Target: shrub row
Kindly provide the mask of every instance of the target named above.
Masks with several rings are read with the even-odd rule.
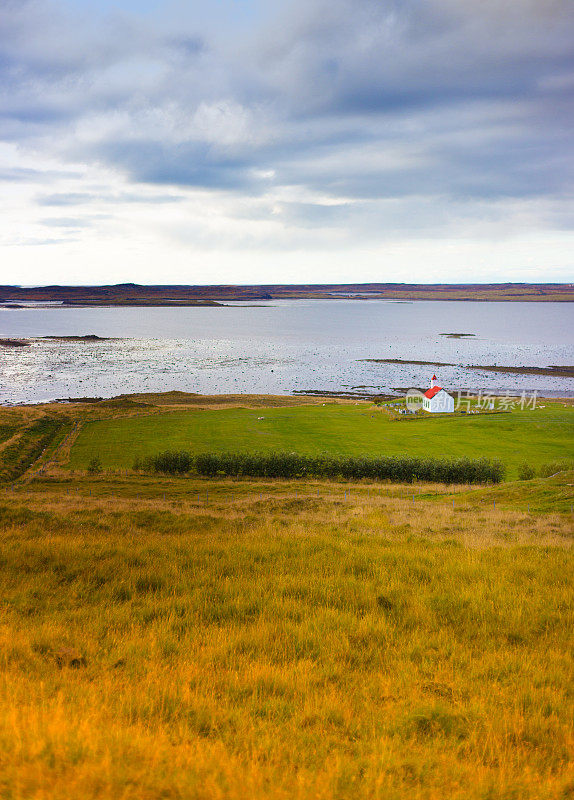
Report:
[[[499,462],[486,459],[425,459],[403,456],[365,457],[309,456],[291,453],[207,453],[194,456],[185,452],[164,452],[141,461],[136,467],[148,471],[172,474],[183,474],[193,471],[202,476],[236,476],[274,478],[325,478],[355,480],[361,479],[384,480],[407,483],[419,480],[440,483],[499,483],[504,475],[504,466]]]
[[[138,459],[134,463],[134,469],[137,471],[143,471],[156,472],[168,474],[184,474],[195,470],[195,460],[191,453],[183,451],[165,451],[154,456]]]

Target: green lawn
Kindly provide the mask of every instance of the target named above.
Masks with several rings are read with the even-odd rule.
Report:
[[[433,454],[437,457],[485,456],[499,459],[509,467],[508,477],[515,478],[517,466],[527,461],[536,466],[547,462],[574,458],[574,408],[552,403],[533,411],[517,411],[507,414],[465,417],[450,416],[394,421],[377,407],[329,404],[325,406],[305,406],[286,408],[198,410],[90,422],[85,425],[72,449],[69,467],[84,469],[92,458],[99,457],[104,468],[131,467],[136,456],[146,456],[168,449],[196,452],[219,451],[294,451],[311,454],[321,452],[336,454],[408,454],[419,456]]]

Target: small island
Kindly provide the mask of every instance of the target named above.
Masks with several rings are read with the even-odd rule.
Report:
[[[29,340],[23,339],[2,338],[0,341],[0,347],[13,348],[25,347],[30,346],[31,342]]]

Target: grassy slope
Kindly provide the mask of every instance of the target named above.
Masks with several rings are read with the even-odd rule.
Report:
[[[0,650],[0,794],[12,800],[67,800],[71,797],[132,800],[319,799],[466,800],[567,797],[573,785],[572,658],[574,556],[567,546],[573,534],[567,517],[487,509],[475,514],[393,498],[349,500],[259,498],[258,484],[239,501],[198,505],[182,499],[164,502],[148,479],[126,478],[122,487],[141,499],[95,498],[105,479],[79,479],[80,498],[65,495],[60,484],[39,483],[0,498],[0,527],[2,531]],[[176,495],[186,481],[162,481]]]
[[[512,508],[540,512],[561,512],[572,515],[574,504],[574,470],[565,470],[552,477],[546,478],[537,478],[530,480],[509,482],[495,486],[466,490],[454,493],[455,505],[468,505],[478,507],[490,506],[495,503],[497,507]],[[437,501],[441,502],[445,498],[439,497]]]
[[[83,469],[93,456],[99,456],[105,468],[131,467],[135,456],[152,454],[164,449],[182,449],[198,452],[212,451],[281,450],[309,453],[323,452],[347,454],[392,454],[405,453],[423,456],[433,452],[439,456],[497,457],[510,467],[510,478],[515,476],[517,466],[527,460],[535,465],[559,459],[573,458],[574,408],[550,403],[543,409],[500,415],[464,417],[438,417],[423,420],[393,421],[384,412],[366,405],[334,405],[285,408],[204,410],[100,421],[86,424],[72,449],[70,467]]]
[[[62,416],[56,417],[45,415],[33,420],[26,426],[22,428],[17,437],[8,440],[0,450],[0,481],[8,481],[16,479],[32,466],[39,459],[54,450],[69,432],[71,428],[70,422],[65,420]]]
[[[12,425],[4,425],[0,423],[0,446],[15,434],[17,430],[17,427]]]

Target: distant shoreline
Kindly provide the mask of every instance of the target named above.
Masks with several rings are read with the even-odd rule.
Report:
[[[166,307],[195,306],[220,307],[226,302],[280,300],[284,299],[379,300],[413,301],[417,300],[493,302],[574,302],[574,284],[562,283],[531,284],[527,283],[475,284],[404,284],[394,283],[316,284],[232,285],[142,285],[128,283],[102,286],[63,286],[23,287],[12,285],[0,286],[0,308],[18,308],[21,302],[37,302],[61,303],[63,307],[116,307],[131,306]]]
[[[104,408],[111,404],[130,403],[144,405],[159,398],[176,398],[174,402],[182,407],[201,408],[207,400],[211,403],[220,403],[222,407],[230,405],[240,406],[245,402],[253,402],[254,398],[263,405],[270,401],[276,401],[283,405],[296,405],[330,403],[372,403],[376,401],[399,401],[407,391],[407,387],[395,387],[396,394],[340,391],[315,389],[295,390],[289,393],[258,394],[249,392],[232,394],[232,393],[199,394],[177,390],[168,390],[164,392],[137,392],[95,397],[85,396],[64,397],[15,402],[0,400],[0,408],[28,407],[76,404],[88,406],[102,404]],[[537,400],[564,402],[574,405],[574,393],[557,394],[536,391]],[[521,398],[521,394],[517,392],[494,392],[492,396]],[[464,397],[479,397],[481,393],[477,389]]]

